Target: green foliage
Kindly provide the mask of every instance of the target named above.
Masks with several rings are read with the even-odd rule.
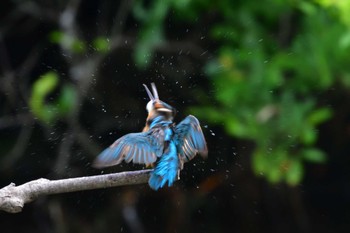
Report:
[[[61,89],[59,96],[53,101],[47,101],[48,97],[52,94],[57,87],[58,87],[59,79],[58,75],[54,72],[48,72],[40,77],[33,85],[32,90],[31,96],[29,101],[29,105],[32,112],[39,120],[49,125],[53,123],[57,120],[62,117],[68,116],[73,110],[76,104],[76,91],[72,85],[68,84],[64,84]]]
[[[86,52],[87,50],[87,42],[76,37],[76,36],[65,33],[61,31],[55,30],[57,31],[52,31],[49,35],[49,39],[51,43],[58,44],[62,46],[62,48],[66,49],[75,54],[81,54]],[[108,39],[108,38],[102,36],[98,36],[91,41],[92,48],[97,52],[102,53],[107,53],[110,49],[110,43]]]
[[[78,38],[72,35],[70,35],[61,31],[54,31],[50,33],[49,38],[52,43],[59,44],[64,48],[70,51],[78,54],[86,51],[86,45],[85,41],[81,40]]]
[[[151,6],[147,10],[143,5],[143,1],[140,0],[136,2],[134,9],[134,14],[136,18],[140,20],[144,24],[140,32],[140,37],[136,45],[134,55],[136,64],[142,67],[146,67],[152,58],[152,54],[155,47],[161,43],[163,39],[163,23],[170,7],[169,2],[171,1],[157,0],[153,1]]]
[[[349,13],[350,9],[350,1],[342,0],[338,1],[330,0],[316,0],[320,5],[331,10],[331,13],[339,18],[342,22],[350,27],[350,17]]]
[[[326,161],[326,155],[314,146],[317,139],[317,126],[330,118],[332,114],[330,107],[318,107],[317,94],[330,88],[334,83],[348,79],[348,70],[344,73],[344,69],[337,69],[341,67],[347,67],[345,63],[349,61],[349,49],[345,50],[340,41],[344,32],[344,25],[336,22],[322,9],[308,3],[307,8],[303,1],[297,6],[289,6],[285,3],[281,10],[280,15],[265,15],[269,9],[262,7],[254,12],[245,10],[236,5],[229,6],[225,5],[225,9],[217,9],[223,12],[224,17],[223,22],[212,28],[212,37],[223,43],[216,59],[207,65],[206,72],[212,79],[213,86],[217,91],[214,96],[219,104],[214,108],[209,106],[192,109],[197,115],[214,123],[223,123],[227,132],[233,136],[254,141],[256,145],[252,160],[252,167],[255,173],[263,176],[273,183],[284,181],[292,186],[299,183],[303,176],[303,161],[318,163]],[[266,21],[278,21],[282,14],[290,14],[298,9],[307,9],[305,13],[300,18],[300,24],[296,25],[300,30],[287,46],[281,47],[276,39],[270,36],[273,32],[266,25]],[[269,1],[280,7],[279,1]],[[268,4],[269,8],[276,8]],[[227,0],[223,2],[230,4]],[[235,19],[231,21],[234,14]],[[229,8],[232,12],[227,12]]]
[[[299,184],[303,176],[304,170],[301,161],[298,159],[292,159],[288,165],[287,170],[286,168],[285,178],[286,182],[290,185],[295,185]]]
[[[93,43],[93,47],[97,50],[96,51],[104,53],[108,52],[110,48],[110,44],[107,38],[103,37],[98,37],[94,39],[92,45]]]
[[[302,149],[301,153],[304,160],[312,162],[321,163],[325,162],[326,160],[326,155],[321,151],[315,148],[307,149],[307,148],[303,150]]]
[[[44,122],[46,123],[50,123],[56,115],[54,107],[51,105],[45,105],[45,97],[52,92],[57,85],[58,81],[58,79],[57,74],[53,72],[49,72],[39,78],[34,84],[32,89],[32,93],[29,104],[32,111],[34,115]]]

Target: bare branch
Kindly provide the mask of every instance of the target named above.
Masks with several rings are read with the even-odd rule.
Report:
[[[39,196],[71,192],[104,188],[126,185],[130,185],[146,183],[152,170],[148,169],[146,170],[125,172],[83,177],[55,180],[50,180],[42,178],[28,182],[22,185],[17,186],[13,183],[1,189],[0,190],[0,210],[2,210],[11,213],[17,213],[22,211],[24,204],[36,200]]]

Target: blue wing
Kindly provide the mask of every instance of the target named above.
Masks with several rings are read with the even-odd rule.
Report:
[[[94,162],[93,166],[98,168],[116,165],[120,163],[124,160],[128,163],[132,161],[135,163],[147,164],[148,165],[153,163],[161,156],[163,152],[164,143],[164,131],[160,128],[156,128],[150,130],[146,132],[136,133],[131,133],[124,136],[115,141],[112,145],[101,152]]]
[[[206,157],[208,152],[206,142],[199,122],[195,116],[189,115],[175,127],[175,141],[177,146],[177,150],[180,157],[182,161],[187,162],[195,157],[196,154],[200,154],[201,156]]]

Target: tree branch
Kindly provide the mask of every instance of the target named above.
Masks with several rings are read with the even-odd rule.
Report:
[[[148,169],[149,170],[133,171],[92,176],[55,180],[50,180],[42,178],[28,182],[22,185],[17,186],[13,183],[1,189],[0,190],[0,210],[2,210],[11,213],[17,213],[22,211],[24,204],[36,200],[39,196],[46,195],[55,194],[95,189],[112,187],[126,185],[130,185],[146,183],[152,170]]]

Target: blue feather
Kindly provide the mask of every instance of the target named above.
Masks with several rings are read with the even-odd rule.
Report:
[[[197,118],[191,115],[189,115],[182,121],[176,126],[175,131],[174,139],[176,143],[178,152],[180,157],[182,161],[187,162],[195,157],[196,154],[200,154],[201,156],[206,157],[207,155],[207,147],[204,136],[201,129],[200,124]]]
[[[94,166],[99,168],[100,167],[112,166],[121,163],[124,159],[127,163],[132,161],[135,163],[150,164],[156,162],[157,158],[161,157],[163,153],[164,147],[164,131],[159,128],[153,128],[146,132],[136,133],[131,133],[124,136],[115,141],[111,146],[106,149],[98,156],[94,162]]]
[[[168,150],[166,153],[163,154],[152,173],[150,178],[149,180],[149,184],[152,189],[157,190],[160,188],[164,187],[165,184],[168,183],[168,186],[172,186],[172,185],[176,179],[179,167],[179,160],[177,154],[176,146],[174,142],[170,140]]]

